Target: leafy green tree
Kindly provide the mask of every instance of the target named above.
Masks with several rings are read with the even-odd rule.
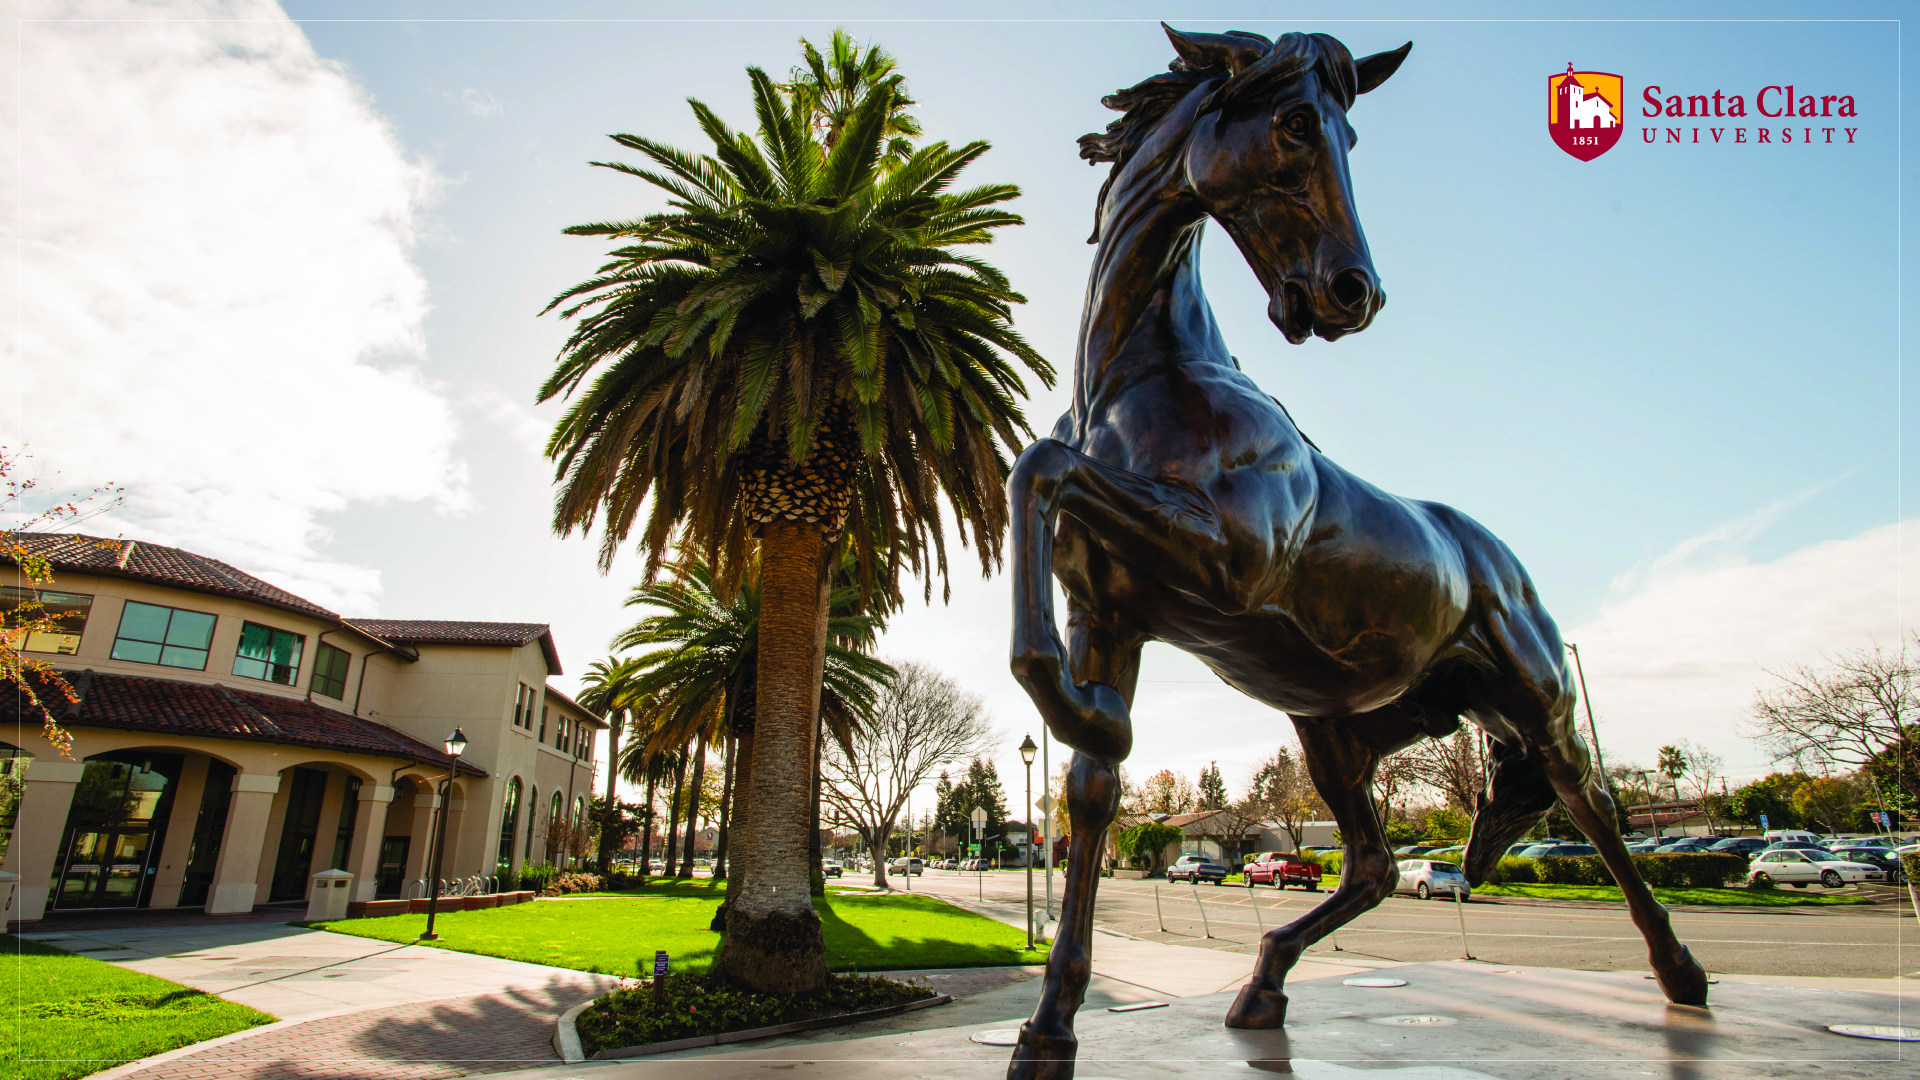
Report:
[[[1429,811],[1422,824],[1424,835],[1431,839],[1465,839],[1470,834],[1471,822],[1467,816],[1448,806]]]
[[[1223,778],[1216,762],[1211,762],[1200,774],[1198,809],[1204,811],[1215,811],[1224,809],[1230,804]]]
[[[1754,826],[1760,825],[1762,816],[1766,817],[1768,827],[1776,829],[1794,828],[1801,823],[1791,801],[1793,792],[1810,778],[1805,773],[1774,773],[1739,788],[1728,799],[1724,812],[1730,819]]]
[[[1852,777],[1822,777],[1807,780],[1794,790],[1791,799],[1794,810],[1802,821],[1819,826],[1823,832],[1836,833],[1855,826],[1854,818],[1862,802],[1860,787]]]
[[[1872,787],[1877,810],[1884,808],[1894,816],[1896,825],[1901,818],[1920,817],[1920,725],[1906,724],[1900,730],[1899,737],[1889,742],[1867,764],[1862,773]]]
[[[714,973],[736,985],[767,993],[815,992],[825,985],[824,941],[806,890],[813,818],[807,773],[816,757],[819,673],[825,660],[824,577],[843,541],[858,558],[862,586],[896,596],[903,571],[946,578],[944,503],[988,572],[999,563],[1011,452],[1033,437],[1018,403],[1026,392],[1021,367],[1051,386],[1053,370],[1012,327],[1012,305],[1024,301],[999,270],[962,250],[1021,220],[1000,207],[1019,193],[1008,183],[953,190],[960,173],[989,149],[986,143],[920,145],[892,166],[882,163],[903,93],[893,80],[855,92],[830,148],[820,136],[823,94],[784,92],[758,68],[748,68],[758,130],[738,133],[702,102],[690,103],[712,151],[694,154],[636,135],[612,136],[647,164],[601,163],[665,192],[669,209],[636,219],[575,225],[569,235],[607,237],[617,244],[599,274],[562,292],[546,309],[579,319],[539,397],[571,401],[548,444],[558,487],[553,525],[561,534],[603,526],[599,557],[604,571],[637,525],[652,581],[676,540],[732,574],[756,543],[762,559],[756,718],[742,867],[758,886],[735,893]]]
[[[1126,828],[1119,833],[1117,840],[1117,851],[1122,860],[1147,870],[1149,876],[1157,875],[1165,865],[1165,849],[1183,840],[1183,833],[1180,828],[1162,823],[1149,821]]]

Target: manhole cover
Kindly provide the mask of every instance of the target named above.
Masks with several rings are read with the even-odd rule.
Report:
[[[1019,1033],[1018,1029],[992,1029],[974,1033],[970,1036],[970,1040],[976,1043],[993,1046],[1012,1046],[1017,1044]]]
[[[1828,1030],[1836,1034],[1852,1037],[1881,1040],[1911,1042],[1920,1041],[1920,1028],[1883,1025],[1840,1024],[1828,1026]]]
[[[1408,986],[1407,981],[1389,977],[1357,977],[1344,980],[1344,985],[1356,987],[1371,988],[1386,988]]]
[[[1164,1008],[1170,1007],[1168,1002],[1143,1002],[1141,1003],[1133,1003],[1109,1008],[1108,1012],[1123,1013]]]
[[[1431,1015],[1401,1015],[1369,1018],[1367,1022],[1389,1026],[1449,1026],[1456,1022],[1453,1018]]]

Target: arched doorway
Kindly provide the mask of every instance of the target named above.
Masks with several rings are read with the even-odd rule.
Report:
[[[514,777],[506,784],[495,873],[503,878],[514,874],[515,841],[518,829],[522,784],[519,777]]]
[[[88,758],[74,793],[52,882],[52,906],[57,909],[131,907],[144,906],[153,884],[154,859],[162,846],[173,795],[183,762],[182,755],[125,749]]]

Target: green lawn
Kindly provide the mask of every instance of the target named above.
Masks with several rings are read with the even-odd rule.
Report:
[[[541,901],[504,908],[439,915],[435,927],[444,948],[580,970],[633,976],[642,961],[650,968],[655,949],[668,951],[676,972],[705,972],[721,937],[707,928],[724,891],[724,883],[682,883],[654,887],[643,893]],[[1043,962],[1043,951],[1026,951],[1024,932],[924,896],[877,895],[833,895],[813,901],[823,923],[829,966],[835,970],[883,971],[922,968],[1030,964]],[[424,930],[425,916],[412,914],[314,924],[331,931],[397,942],[411,942]]]
[[[9,935],[0,935],[0,944],[12,959],[0,990],[0,1059],[13,1067],[3,1075],[30,1080],[59,1080],[81,1077],[133,1060],[274,1021],[273,1016],[167,981]]]
[[[1811,889],[1752,890],[1744,888],[1654,888],[1655,897],[1664,905],[1789,907],[1794,906],[1872,904],[1873,899],[1855,895],[1826,895]],[[1514,884],[1510,885],[1482,885],[1473,890],[1474,896],[1505,896],[1547,899],[1625,903],[1618,886],[1586,886]]]

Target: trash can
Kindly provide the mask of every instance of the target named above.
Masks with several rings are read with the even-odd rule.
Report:
[[[17,886],[20,879],[19,875],[8,872],[0,872],[0,897],[4,897],[4,907],[0,908],[0,912],[4,912],[4,919],[11,920],[16,920],[18,916],[14,908],[14,902],[17,892]]]
[[[353,874],[344,870],[330,869],[313,874],[306,921],[317,921],[343,919],[347,916],[348,903],[352,893]]]

